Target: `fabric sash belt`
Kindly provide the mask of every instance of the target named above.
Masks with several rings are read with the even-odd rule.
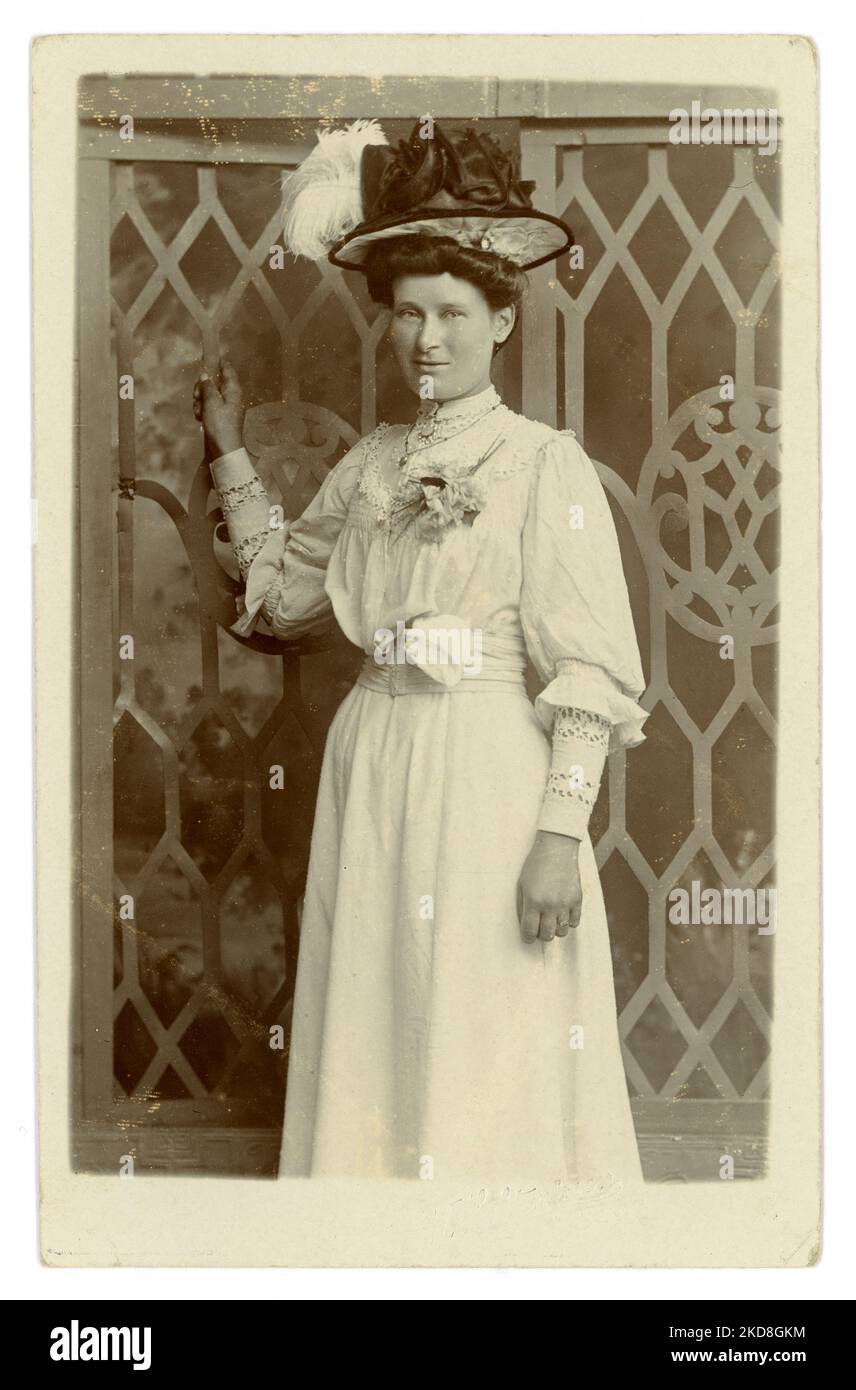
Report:
[[[417,693],[441,694],[526,692],[525,674],[527,654],[523,638],[468,630],[465,623],[454,615],[440,615],[415,624],[405,635],[406,641],[392,642],[385,653],[377,649],[365,655],[356,684],[392,696]],[[470,640],[464,644],[460,638],[464,631]],[[469,658],[468,663],[462,662],[462,654]]]

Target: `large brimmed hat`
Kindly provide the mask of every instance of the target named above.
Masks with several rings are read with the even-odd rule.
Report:
[[[449,237],[462,245],[494,253],[527,270],[562,255],[574,243],[571,227],[556,217],[532,207],[533,181],[520,179],[517,152],[504,150],[491,135],[468,126],[461,131],[443,128],[438,120],[417,119],[408,139],[391,146],[377,121],[359,120],[343,130],[318,132],[318,146],[284,182],[284,241],[291,252],[317,260],[327,256],[333,264],[349,270],[365,270],[366,253],[373,244],[391,237],[418,234]]]

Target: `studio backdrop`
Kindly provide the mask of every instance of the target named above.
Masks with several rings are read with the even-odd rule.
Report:
[[[670,892],[684,885],[756,889],[774,885],[779,305],[778,281],[779,159],[750,145],[673,145],[667,116],[681,89],[507,83],[500,80],[90,77],[80,83],[78,246],[80,887],[75,1046],[75,1169],[113,1172],[126,1152],[141,1170],[268,1175],[276,1171],[302,896],[317,781],[326,730],[362,659],[336,631],[290,644],[229,634],[237,585],[191,402],[198,370],[231,358],[250,404],[244,441],[288,518],[301,513],[331,466],[363,433],[412,411],[361,276],[284,256],[278,221],[282,177],[308,154],[320,119],[379,116],[392,142],[423,114],[478,125],[519,148],[522,177],[537,181],[537,206],[570,222],[579,253],[533,271],[521,328],[497,359],[496,385],[508,406],[556,427],[573,429],[596,464],[615,516],[647,682],[645,744],[612,756],[591,827],[609,918],[625,1068],[646,1176],[653,1181],[710,1177],[712,1155],[732,1153],[738,1178],[763,1172],[774,932],[669,922]],[[715,92],[717,106],[775,107],[775,92]],[[285,1046],[269,1045],[279,1023]]]

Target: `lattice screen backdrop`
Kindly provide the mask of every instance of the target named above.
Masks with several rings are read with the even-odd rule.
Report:
[[[84,463],[113,499],[113,1000],[99,940],[84,929],[78,1163],[110,1167],[129,1146],[144,1166],[268,1173],[275,1166],[287,1057],[268,1048],[269,1025],[288,1021],[313,802],[326,729],[361,659],[340,635],[292,646],[235,640],[221,625],[231,609],[214,576],[231,561],[219,535],[190,394],[201,365],[231,356],[252,405],[284,400],[285,410],[250,414],[247,441],[288,516],[301,512],[334,460],[380,419],[403,419],[409,405],[360,277],[300,262],[271,268],[281,174],[306,154],[306,131],[286,122],[277,157],[215,165],[192,157],[91,161],[82,185],[90,221],[108,234],[112,372],[133,381],[133,400],[111,392],[113,457]],[[586,258],[584,268],[535,271],[523,329],[503,355],[498,387],[511,407],[575,431],[598,466],[616,517],[648,682],[646,744],[612,760],[592,826],[609,914],[627,1078],[650,1176],[686,1177],[699,1107],[721,1132],[747,1135],[737,1172],[758,1172],[757,1108],[766,1096],[772,937],[735,927],[670,927],[665,898],[675,885],[750,887],[772,885],[778,467],[777,160],[744,149],[669,147],[662,131],[535,122],[520,129],[524,176],[537,179],[537,205],[568,218]],[[684,1150],[657,1169],[657,1136],[683,1136]],[[269,791],[266,770],[275,762],[286,768],[286,791]],[[720,659],[721,636],[734,637],[734,660]],[[734,378],[734,401],[722,400],[722,378]],[[133,635],[133,660],[122,659],[124,636]],[[411,125],[388,121],[393,138]],[[82,331],[81,383],[88,368]]]

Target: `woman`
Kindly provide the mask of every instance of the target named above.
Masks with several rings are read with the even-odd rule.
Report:
[[[489,137],[432,130],[428,152],[412,140],[395,151],[374,139],[375,126],[360,123],[342,136],[360,135],[360,208],[330,215],[330,151],[314,183],[309,159],[294,178],[286,200],[286,243],[301,254],[319,254],[366,275],[370,295],[388,308],[390,339],[404,379],[420,402],[411,425],[379,424],[333,467],[309,507],[291,526],[270,528],[270,502],[241,443],[242,401],[234,370],[197,384],[196,407],[215,459],[211,470],[246,587],[240,633],[263,621],[282,639],[310,633],[333,613],[347,637],[364,651],[363,668],[330,725],[321,771],[301,930],[279,1175],[642,1181],[621,1055],[605,908],[587,827],[608,749],[641,743],[643,677],[612,516],[594,467],[574,437],[510,411],[491,384],[491,362],[516,327],[526,267],[561,253],[570,229],[528,207],[530,191]],[[524,688],[527,654],[544,683],[533,708]],[[486,169],[501,185],[485,204]]]

